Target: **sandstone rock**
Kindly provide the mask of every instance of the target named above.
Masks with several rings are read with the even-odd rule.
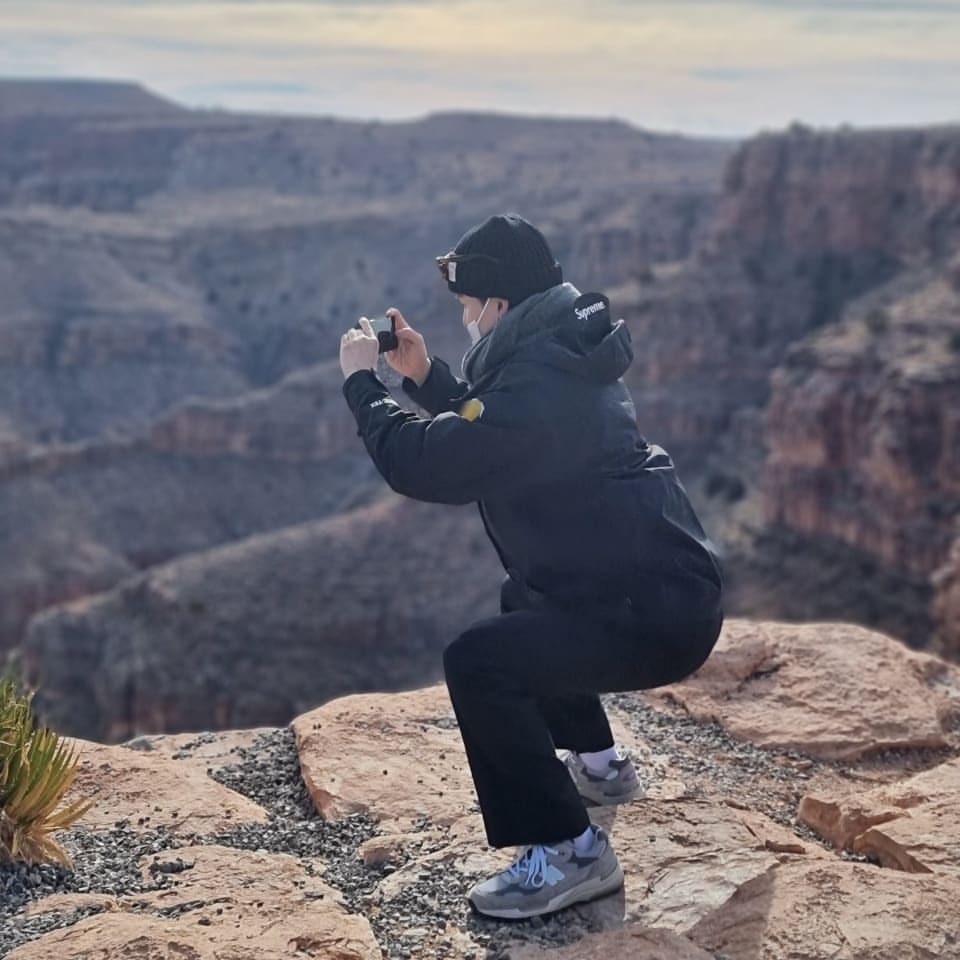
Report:
[[[953,759],[907,779],[860,794],[852,794],[836,802],[807,795],[801,803],[797,818],[836,846],[875,858],[883,866],[914,873],[943,872],[960,873],[960,838],[956,826],[960,816],[960,759]]]
[[[143,735],[121,744],[125,748],[171,759],[177,762],[181,769],[192,767],[200,774],[210,775],[229,765],[238,763],[242,758],[242,752],[252,750],[259,738],[273,732],[277,728],[262,727],[258,728],[215,731],[194,733]]]
[[[822,960],[825,956],[849,960],[902,960],[906,957],[960,957],[960,937],[955,921],[960,882],[956,877],[909,876],[858,864],[823,861],[808,864],[794,861],[778,865],[741,886],[729,900],[686,932],[688,937],[703,948],[737,960]]]
[[[294,954],[342,960],[382,960],[383,955],[365,918],[347,912],[339,892],[309,874],[294,857],[203,844],[166,851],[155,858],[158,863],[181,859],[192,866],[177,873],[174,886],[130,897],[117,897],[110,911],[87,917],[65,930],[54,931],[11,952],[9,960],[45,960],[52,957],[68,957],[72,960],[98,960],[105,957],[189,956],[198,960],[283,960]],[[144,857],[143,869],[148,874],[150,863]],[[33,912],[42,912],[44,901],[39,902]]]
[[[326,819],[337,819],[359,809],[379,819],[387,830],[402,832],[415,819],[426,816],[435,824],[447,827],[472,808],[478,809],[473,784],[453,710],[444,683],[420,690],[386,695],[360,694],[339,698],[296,718],[291,725],[295,733],[304,778],[319,813]],[[656,770],[648,796],[653,799],[669,799],[684,796],[684,782],[630,731],[628,724],[613,710],[608,713],[616,741],[634,754],[638,766]],[[346,766],[340,758],[346,754],[352,760]],[[389,751],[382,748],[384,740],[393,744]]]
[[[786,854],[775,855],[765,850],[756,833],[747,827],[739,813],[721,805],[702,801],[681,800],[670,802],[638,801],[619,808],[591,809],[591,820],[602,825],[609,833],[625,874],[625,888],[600,900],[575,906],[566,915],[565,932],[580,931],[577,943],[569,948],[571,956],[597,957],[609,945],[607,956],[701,958],[684,934],[698,922],[721,908],[743,884],[763,875],[775,864],[796,859]],[[418,856],[379,882],[373,896],[373,909],[385,917],[415,901],[440,878],[465,892],[472,883],[490,876],[507,866],[516,852],[511,850],[492,851],[487,847],[479,817],[464,817],[450,825],[444,844],[425,856]],[[541,956],[525,937],[510,940],[507,956]],[[631,953],[618,953],[631,943],[637,948]],[[821,851],[811,854],[818,861],[829,856]],[[430,956],[429,941],[424,941],[423,956]]]
[[[795,833],[761,813],[748,808],[742,809],[738,803],[727,800],[726,804],[738,810],[737,817],[740,823],[755,839],[754,849],[762,849],[775,854],[785,854],[797,856],[806,855],[816,856],[822,853],[816,846],[801,842]]]
[[[190,769],[200,779],[213,777],[225,768],[242,763],[251,756],[257,756],[262,746],[258,741],[262,738],[277,733],[277,728],[269,727],[247,729],[208,731],[196,733],[143,735],[118,745],[130,750],[137,751],[172,760],[182,770]]]
[[[632,804],[613,813],[599,812],[593,820],[609,824],[613,844],[626,876],[634,880],[626,883],[624,918],[649,926],[664,927],[682,934],[724,902],[743,884],[762,874],[778,861],[794,859],[794,854],[772,852],[767,845],[772,836],[782,837],[788,832],[771,823],[767,829],[758,826],[762,818],[753,814],[744,817],[734,810],[710,802],[685,800],[667,804],[652,803]],[[821,857],[819,850],[803,856]]]
[[[163,826],[179,835],[212,833],[230,828],[241,823],[266,823],[267,811],[251,800],[211,779],[203,769],[158,755],[66,737],[66,742],[77,750],[79,757],[77,776],[65,799],[68,803],[78,797],[95,797],[96,803],[75,825],[90,830],[109,830],[117,821],[126,820],[130,828],[147,830]]]
[[[892,638],[849,624],[775,624],[728,618],[713,654],[699,671],[685,681],[648,693],[653,703],[665,700],[680,704],[692,717],[717,720],[733,736],[762,746],[789,749],[828,759],[853,759],[890,748],[945,747],[960,683],[960,669],[930,655],[913,652]]]
[[[612,957],[622,960],[647,960],[652,957],[658,960],[713,960],[714,955],[704,950],[686,938],[662,929],[649,929],[637,924],[632,924],[619,931],[589,935],[570,946],[546,949],[530,945],[519,947],[510,951],[510,960],[608,960]]]
[[[299,952],[344,960],[383,958],[367,921],[379,917],[377,929],[417,934],[419,956],[469,956],[478,952],[478,933],[492,929],[484,920],[456,920],[455,902],[469,918],[461,893],[509,864],[517,851],[489,849],[446,689],[439,684],[421,690],[345,696],[297,718],[293,726],[305,780],[322,815],[337,818],[362,809],[379,821],[380,831],[356,850],[361,863],[377,873],[360,913],[347,914],[342,895],[312,874],[341,879],[320,856],[308,863],[293,857],[202,845],[182,846],[141,860],[144,878],[168,877],[161,889],[128,896],[58,896],[32,905],[31,914],[98,905],[103,911],[18,949],[10,960],[68,956],[79,959],[178,951],[202,960],[276,958]],[[867,794],[864,812],[891,810],[899,816],[858,834],[858,841],[880,831],[869,852],[895,849],[934,870],[936,874],[907,874],[848,862],[751,808],[741,793],[723,794],[724,776],[690,774],[689,789],[616,807],[590,808],[590,818],[608,832],[625,873],[624,888],[611,896],[570,909],[555,928],[553,919],[497,933],[498,955],[535,960],[558,931],[570,945],[559,956],[661,957],[682,960],[721,956],[744,960],[817,960],[832,955],[849,960],[898,960],[905,956],[954,956],[960,943],[951,920],[960,891],[955,825],[960,784],[960,758]],[[100,774],[104,802],[116,791],[115,807],[131,804],[131,778],[159,786],[159,806],[166,796],[160,767],[181,772],[180,805],[189,811],[202,763],[214,766],[230,757],[232,747],[250,743],[254,730],[141,739],[125,746],[101,748],[114,762]],[[616,740],[653,764],[660,755],[630,732],[636,719],[617,708],[609,711]],[[917,676],[937,675],[935,658],[918,658]],[[841,804],[848,804],[858,782],[847,776]],[[442,901],[446,925],[436,924],[431,910]],[[849,710],[869,713],[870,706],[853,699]],[[779,625],[751,625],[773,637]],[[772,712],[788,725],[796,720],[787,711]],[[203,830],[213,832],[222,821],[214,816]],[[838,770],[817,783],[837,782]],[[733,621],[743,640],[747,625]],[[431,912],[420,924],[416,910]],[[166,863],[182,868],[166,874]]]
[[[51,894],[39,900],[29,902],[24,908],[24,914],[30,917],[52,912],[70,913],[74,911],[86,908],[97,908],[101,911],[110,911],[119,909],[117,897],[107,894]]]
[[[359,852],[366,862],[390,862],[398,867],[379,882],[372,898],[382,912],[407,899],[427,875],[456,871],[463,889],[508,865],[508,851],[489,849],[455,720],[444,685],[386,696],[366,694],[343,697],[295,719],[294,725],[304,778],[322,816],[335,819],[359,810],[377,818],[388,836],[373,838]],[[591,819],[611,831],[618,855],[630,880],[625,893],[577,908],[591,923],[606,929],[622,925],[622,918],[673,929],[693,924],[711,908],[723,902],[743,883],[785,857],[823,855],[802,845],[791,832],[758,813],[713,802],[686,799],[684,785],[663,765],[659,773],[676,787],[651,791],[648,799],[619,808],[590,808]],[[635,754],[641,767],[657,758],[630,730],[625,718],[610,710],[615,739]],[[409,828],[427,818],[434,828],[418,835]]]
[[[360,856],[366,863],[389,862],[397,868],[378,883],[372,898],[378,910],[389,915],[393,904],[407,903],[426,876],[443,874],[447,885],[453,870],[464,893],[470,884],[503,868],[509,861],[506,851],[489,849],[446,688],[439,685],[422,690],[381,696],[366,694],[341,698],[300,717],[294,723],[304,779],[322,816],[335,819],[359,810],[377,818],[386,836],[375,837],[360,848]],[[667,782],[665,789],[652,788],[650,799],[616,811],[591,809],[591,819],[612,830],[618,854],[631,877],[651,877],[662,863],[673,864],[657,876],[655,894],[649,894],[650,879],[630,884],[629,893],[579,908],[591,922],[608,926],[627,911],[651,924],[659,916],[699,910],[716,897],[726,898],[744,878],[757,875],[778,859],[774,851],[803,849],[791,833],[761,815],[716,804],[684,800],[684,786],[664,765],[659,768]],[[631,750],[643,766],[646,745],[639,743],[617,710],[609,711],[616,741]],[[433,828],[416,834],[409,829],[426,818]]]
[[[322,818],[336,819],[356,811],[365,811],[380,820],[395,821],[399,831],[418,817],[427,817],[436,824],[447,826],[475,804],[473,786],[446,686],[439,684],[424,690],[387,695],[363,694],[342,697],[298,717],[292,722],[305,783]],[[349,765],[341,761],[344,755],[350,758]]]
[[[385,837],[375,837],[361,844],[358,850],[358,855],[365,866],[378,865],[385,863],[395,863],[402,855],[407,843],[413,841],[415,835],[393,835]]]

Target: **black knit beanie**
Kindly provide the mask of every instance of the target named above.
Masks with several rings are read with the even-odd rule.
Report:
[[[562,269],[554,257],[544,237],[536,227],[517,214],[494,215],[467,231],[454,248],[453,254],[464,259],[458,260],[447,285],[452,292],[479,298],[498,297],[508,300],[512,307],[534,294],[546,290],[563,282]]]

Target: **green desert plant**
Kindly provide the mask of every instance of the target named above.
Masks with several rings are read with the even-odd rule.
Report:
[[[30,863],[52,861],[71,866],[71,858],[52,835],[55,831],[68,828],[94,804],[92,799],[78,800],[58,810],[58,806],[75,779],[77,757],[56,732],[46,728],[35,729],[31,707],[32,693],[22,694],[12,677],[0,678],[0,861],[24,861]]]

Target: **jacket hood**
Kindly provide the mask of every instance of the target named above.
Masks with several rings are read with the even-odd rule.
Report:
[[[471,383],[509,358],[533,360],[568,371],[587,380],[602,383],[614,382],[626,371],[634,357],[630,335],[623,320],[601,324],[582,320],[575,314],[574,305],[580,293],[574,285],[567,282],[530,297],[508,310],[493,329],[469,349],[463,359],[463,372]]]

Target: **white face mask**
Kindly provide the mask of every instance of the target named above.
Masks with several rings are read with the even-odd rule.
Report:
[[[467,331],[473,345],[482,337],[479,327],[479,323],[491,299],[487,298],[477,318],[473,321],[467,324]]]

